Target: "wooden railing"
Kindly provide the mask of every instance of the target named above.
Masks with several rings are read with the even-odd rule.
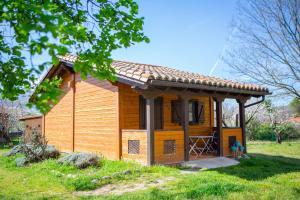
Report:
[[[154,133],[154,159],[156,164],[169,164],[182,162],[184,159],[184,134],[183,130],[156,130]]]

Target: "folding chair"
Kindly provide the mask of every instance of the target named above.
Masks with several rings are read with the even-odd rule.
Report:
[[[213,131],[212,136],[213,137],[209,139],[208,144],[208,152],[212,152],[216,151],[216,148],[215,148],[217,145],[216,139],[218,138],[215,137],[216,131]]]

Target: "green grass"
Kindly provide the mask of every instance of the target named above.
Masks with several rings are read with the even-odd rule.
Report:
[[[281,145],[269,142],[263,142],[249,143],[248,150],[252,159],[241,161],[241,164],[236,166],[211,170],[206,170],[190,174],[180,174],[179,169],[161,166],[147,167],[143,167],[133,162],[113,161],[106,160],[102,161],[100,168],[90,168],[83,170],[79,170],[69,166],[61,166],[57,164],[55,160],[50,160],[40,163],[33,164],[27,167],[21,168],[15,167],[14,157],[10,158],[0,157],[0,199],[55,199],[78,198],[71,193],[77,190],[88,190],[96,188],[109,183],[118,183],[131,184],[141,179],[141,175],[147,181],[157,179],[164,176],[171,176],[176,177],[175,181],[170,182],[163,186],[125,194],[121,196],[98,196],[93,199],[114,199],[300,199],[300,140],[292,143],[285,142]],[[93,179],[123,171],[128,169],[132,170],[133,174],[115,176],[110,180],[101,181],[96,184],[91,184]],[[0,154],[5,151],[7,150],[0,150]]]

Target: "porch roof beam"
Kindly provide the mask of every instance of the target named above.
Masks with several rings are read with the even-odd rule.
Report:
[[[209,92],[204,90],[200,90],[185,88],[166,87],[166,89],[159,87],[150,87],[147,89],[142,89],[138,87],[131,87],[134,89],[138,92],[142,94],[147,93],[156,96],[160,96],[164,94],[173,94],[179,96],[177,95],[183,96],[181,95],[190,96],[200,96],[198,95],[204,96],[208,96],[224,98],[239,99],[250,99],[251,97],[251,95],[240,94],[230,93],[218,92],[214,91],[214,92],[209,91]]]
[[[152,80],[149,82],[149,86],[163,86],[172,87],[185,88],[196,89],[214,91],[221,92],[225,92],[241,94],[249,95],[254,96],[263,96],[269,94],[268,92],[262,91],[252,91],[241,89],[231,88],[223,87],[219,87],[211,85],[206,85],[194,84],[182,82],[175,82],[159,80]]]

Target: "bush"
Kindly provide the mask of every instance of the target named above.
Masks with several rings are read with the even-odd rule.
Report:
[[[25,144],[24,141],[20,144],[15,146],[8,152],[3,155],[6,156],[13,156],[19,153],[23,154],[25,156],[16,159],[16,165],[20,167],[25,165],[29,163],[38,162],[46,159],[53,158],[57,158],[60,154],[58,150],[53,146],[47,145],[47,143],[44,137],[36,131],[34,130],[31,135],[29,143]]]
[[[25,163],[39,162],[40,161],[51,158],[57,158],[59,155],[59,151],[53,146],[48,146],[45,137],[43,136],[38,132],[34,129],[31,135],[30,139],[29,144],[25,144],[24,141],[21,145],[22,153],[24,154],[26,161]]]
[[[276,135],[275,131],[280,134],[282,140],[299,138],[300,134],[295,125],[290,123],[285,123],[276,125],[276,127],[271,126],[271,124],[267,123],[261,123],[257,122],[253,124],[248,128],[247,126],[247,135],[250,140],[266,140],[275,141],[276,139]]]

